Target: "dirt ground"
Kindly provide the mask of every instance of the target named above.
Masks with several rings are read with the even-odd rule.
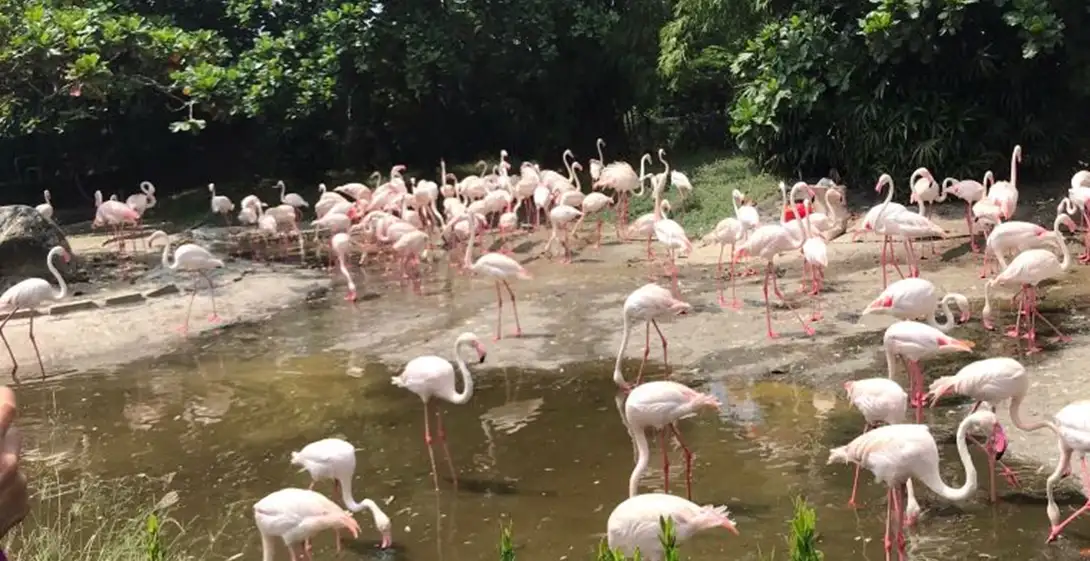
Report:
[[[541,233],[520,237],[515,253],[535,278],[513,283],[524,336],[509,339],[515,324],[505,301],[503,340],[492,343],[496,316],[496,288],[485,279],[472,279],[448,269],[442,255],[426,268],[425,295],[418,298],[372,271],[366,279],[355,278],[366,297],[351,311],[368,316],[368,330],[343,335],[333,348],[363,350],[384,361],[398,364],[422,353],[449,355],[454,338],[463,331],[475,331],[485,342],[491,368],[533,367],[560,370],[573,363],[601,363],[598,375],[610,377],[622,334],[621,306],[629,293],[650,280],[643,242],[619,244],[609,235],[599,250],[577,241],[574,264],[562,264],[539,256],[547,236]],[[786,308],[774,309],[774,327],[782,336],[774,341],[766,337],[759,275],[739,279],[738,294],[745,304],[739,311],[717,306],[714,277],[719,247],[700,247],[679,262],[682,297],[693,305],[693,312],[662,326],[669,341],[669,362],[680,378],[777,377],[838,393],[843,380],[886,375],[880,338],[892,319],[870,317],[860,323],[859,313],[881,290],[877,239],[852,244],[848,234],[830,243],[826,293],[820,298],[825,318],[813,324],[817,335],[807,338]],[[1054,413],[1071,401],[1090,396],[1090,381],[1075,374],[1080,360],[1090,360],[1090,334],[1081,305],[1090,270],[1078,265],[1057,283],[1042,288],[1044,313],[1070,331],[1072,342],[1048,345],[1044,353],[1023,357],[1013,340],[983,330],[979,321],[984,281],[978,277],[978,258],[969,255],[961,205],[947,204],[938,220],[952,235],[936,244],[939,254],[933,257],[923,243],[922,275],[948,291],[963,293],[973,301],[973,319],[950,334],[977,342],[974,354],[923,363],[929,377],[951,373],[971,360],[1003,355],[1015,356],[1029,367],[1034,379],[1023,415],[1037,417]],[[144,291],[175,281],[184,292],[147,299],[140,303],[36,318],[35,329],[50,374],[105,367],[172,350],[188,340],[173,329],[183,321],[192,280],[157,269],[158,252],[147,252],[142,258],[144,271],[133,279],[103,282],[103,274],[92,274],[93,285],[78,286],[76,299]],[[203,294],[197,297],[190,337],[215,336],[212,330],[229,325],[255,321],[324,295],[331,308],[351,306],[340,299],[344,286],[325,272],[233,261],[217,275],[216,299],[222,323],[209,324],[210,304]],[[1057,450],[1050,432],[1027,434],[1011,429],[1011,454],[1037,465],[1054,462]],[[35,381],[37,370],[23,320],[13,320],[6,329],[27,383]],[[779,261],[781,287],[807,317],[810,301],[797,293],[802,265],[794,254]],[[644,340],[644,327],[636,325],[626,353],[625,377],[634,377]],[[101,251],[101,238],[72,237],[74,252],[91,256]],[[1013,322],[1009,290],[999,291],[997,324]],[[1029,208],[1018,217],[1051,225],[1048,202]],[[652,332],[650,376],[661,377],[662,349]],[[953,417],[951,407],[934,413]],[[70,337],[76,333],[94,333],[94,337]],[[1009,423],[1006,410],[999,417]]]

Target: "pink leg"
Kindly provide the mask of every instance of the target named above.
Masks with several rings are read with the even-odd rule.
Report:
[[[663,462],[664,488],[664,493],[669,493],[669,466],[668,449],[666,445],[665,430],[659,430],[660,444],[662,450]]]
[[[880,266],[882,273],[882,281],[883,291],[888,285],[888,275],[886,266],[887,260],[887,237],[883,237],[882,245],[880,255]]]
[[[687,495],[687,499],[691,500],[692,470],[692,463],[693,455],[684,442],[675,424],[671,424],[670,427],[675,439],[682,448],[685,461]]]
[[[199,290],[200,279],[198,275],[194,283],[194,290],[187,307],[187,312],[185,320],[179,331],[185,336],[188,332],[188,325],[191,314],[193,304],[196,296]]]
[[[741,301],[736,298],[736,277],[735,266],[736,262],[735,253],[735,245],[732,243],[731,248],[730,277],[731,283],[731,292],[732,296],[730,306],[733,309],[740,309],[742,305]]]
[[[911,405],[916,409],[916,423],[922,422],[923,418],[922,410],[926,397],[922,389],[924,385],[924,377],[918,361],[908,360],[907,362],[910,380],[911,393],[910,400]]]
[[[495,284],[496,288],[497,300],[498,305],[497,314],[497,323],[494,340],[498,341],[502,339],[502,295],[500,283],[497,281]]]
[[[424,408],[425,440],[429,456],[435,489],[437,492],[439,489],[437,471],[432,444],[432,437],[430,431],[430,424],[428,402],[425,401]]]
[[[1049,535],[1046,541],[1046,543],[1054,541],[1060,534],[1064,528],[1076,518],[1090,510],[1090,499],[1085,504],[1066,519],[1062,521],[1059,525],[1052,527]]]
[[[596,239],[594,247],[599,249],[601,245],[602,233],[602,228],[603,222],[601,218],[598,218],[596,228]]]
[[[918,278],[920,273],[919,272],[918,258],[914,250],[911,240],[905,238],[904,243],[906,250],[909,269],[909,277]]]
[[[648,321],[645,325],[645,344],[643,356],[635,385],[639,385],[642,381],[642,378],[645,366],[648,360],[650,351],[650,322]]]
[[[522,332],[518,315],[516,299],[515,295],[509,284],[505,279],[502,282],[509,295],[513,311],[513,313],[516,325],[516,329],[514,335],[516,337],[521,337]]]
[[[438,436],[441,443],[446,461],[452,477],[452,481],[456,491],[458,485],[457,478],[457,474],[454,468],[453,463],[447,443],[446,436],[443,424],[441,409],[437,408],[436,412]]]
[[[650,323],[655,329],[661,340],[664,357],[664,363],[666,372],[665,375],[668,379],[670,375],[670,370],[668,360],[668,346],[666,338],[657,324],[656,320],[652,319]],[[648,344],[649,346],[649,339]]]
[[[215,300],[214,285],[213,280],[205,273],[200,273],[207,281],[209,285],[209,291],[212,307],[212,312],[208,319],[211,323],[216,323],[222,320],[218,315]]]
[[[891,561],[891,555],[893,542],[891,536],[891,528],[893,520],[894,500],[894,495],[893,488],[889,487],[887,491],[887,512],[886,529],[883,542],[885,551],[885,557],[886,561]]]
[[[46,376],[43,363],[34,333],[34,317],[32,314],[29,319],[29,338],[35,351],[36,357],[40,367],[41,377],[44,380]]]
[[[723,257],[725,250],[725,244],[720,244],[720,251],[717,263],[717,269],[716,274],[718,298],[718,303],[722,308],[727,306],[724,294],[723,265]]]
[[[852,493],[848,503],[849,507],[853,508],[857,507],[856,499],[858,482],[861,466],[860,464],[856,464],[854,472]],[[863,433],[868,432],[871,428],[869,423],[865,423],[864,426]]]
[[[780,299],[784,306],[787,307],[800,323],[804,331],[808,335],[814,335],[815,331],[801,316],[796,308],[792,307],[786,300],[784,296],[778,287],[778,285],[774,269],[770,272],[772,279],[773,287],[776,294]]]
[[[770,277],[774,277],[775,273],[773,269],[773,262],[769,261],[765,276],[763,287],[763,291],[766,308],[766,316],[767,336],[773,339],[779,336],[772,330],[770,301],[769,296],[769,285]]]
[[[896,530],[896,536],[898,548],[898,559],[904,561],[904,552],[905,546],[903,532],[903,524],[901,521],[903,511],[901,506],[900,493],[900,487],[892,489],[893,497],[893,525]]]
[[[8,341],[3,332],[3,328],[19,309],[20,308],[15,308],[8,314],[0,324],[0,340],[2,340],[6,348],[12,363],[11,377],[16,384],[20,383],[19,377],[17,376],[18,364]]]
[[[965,216],[967,224],[967,232],[969,236],[971,247],[971,251],[976,254],[979,250],[975,240],[975,235],[973,227],[971,209],[972,205],[967,200],[966,205],[966,209]]]
[[[1036,302],[1037,298],[1036,287],[1031,287],[1033,306],[1033,313],[1035,318],[1039,318],[1047,324],[1057,334],[1059,342],[1070,342],[1071,338],[1065,335],[1051,322],[1040,313]]]

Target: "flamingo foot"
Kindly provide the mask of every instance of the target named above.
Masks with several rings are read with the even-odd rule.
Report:
[[[776,339],[779,338],[779,334],[771,330],[768,330],[767,333],[768,338],[772,339]]]
[[[1027,355],[1036,354],[1043,351],[1043,348],[1039,346],[1034,343],[1031,343],[1026,352]]]
[[[1016,475],[1010,468],[1004,465],[1003,468],[1003,475],[1009,485],[1014,488],[1021,488],[1021,484]]]
[[[514,331],[513,336],[517,338],[522,336],[523,333],[521,329],[519,328]]]
[[[208,321],[211,323],[218,323],[222,321],[222,318],[217,314],[213,313],[208,316]]]
[[[820,321],[823,319],[823,315],[819,312],[813,312],[811,315],[810,320],[816,322],[816,321]]]
[[[1012,338],[1019,338],[1020,334],[1018,328],[1013,326],[1006,330],[1005,335]]]
[[[187,335],[188,331],[188,330],[187,326],[183,325],[175,328],[175,331],[183,335]]]
[[[812,327],[808,325],[804,325],[803,327],[805,332],[807,336],[811,336],[815,335],[816,331]]]
[[[352,302],[356,301],[357,297],[357,293],[354,291],[349,291],[345,298],[346,301],[352,301]]]

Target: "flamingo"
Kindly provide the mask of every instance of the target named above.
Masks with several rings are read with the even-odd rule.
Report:
[[[654,259],[654,254],[651,247],[651,241],[654,235],[654,224],[656,220],[656,212],[653,211],[640,216],[629,225],[627,234],[631,237],[642,238],[646,237],[647,257],[649,261]],[[662,216],[666,217],[668,212],[672,210],[670,201],[665,199],[661,201],[659,210]]]
[[[212,303],[212,312],[208,318],[210,322],[217,323],[221,320],[216,311],[214,288],[214,283],[208,275],[208,271],[215,268],[221,268],[225,265],[222,260],[216,258],[204,248],[198,245],[189,243],[181,245],[175,250],[173,263],[169,262],[171,245],[167,232],[160,230],[153,233],[148,239],[149,246],[155,241],[162,238],[164,243],[161,261],[164,268],[174,271],[192,272],[195,278],[194,289],[188,305],[186,319],[180,330],[183,334],[188,333],[188,325],[194,301],[199,289],[201,276],[208,282],[210,299]]]
[[[736,298],[735,261],[734,257],[736,244],[745,239],[746,233],[745,227],[741,221],[734,217],[727,217],[717,223],[713,231],[702,237],[702,243],[706,245],[713,243],[720,245],[716,276],[718,293],[718,304],[722,307],[729,307],[736,310],[741,308],[741,302]],[[723,255],[727,244],[731,247],[730,277],[731,281],[731,292],[732,296],[730,304],[725,301],[723,282]]]
[[[234,204],[228,197],[220,195],[216,195],[214,183],[208,183],[208,189],[211,194],[211,208],[213,213],[222,215],[226,224],[229,224],[228,216],[234,210]]]
[[[602,149],[605,145],[603,138],[596,138],[596,147],[598,155],[598,159],[590,159],[589,166],[591,179],[596,182],[600,178],[604,163],[604,158]]]
[[[1084,192],[1079,192],[1078,197],[1076,197],[1071,194],[1076,189],[1069,190],[1069,196],[1062,199],[1057,208],[1058,213],[1074,214],[1077,210],[1082,216],[1084,225],[1087,229],[1083,237],[1083,253],[1078,256],[1079,261],[1083,263],[1090,263],[1090,215],[1087,214],[1086,207],[1090,202],[1090,187],[1079,187]]]
[[[498,307],[497,312],[497,325],[494,340],[499,341],[502,337],[502,303],[501,284],[507,290],[511,303],[516,325],[515,337],[520,337],[522,332],[518,316],[516,298],[509,284],[508,280],[519,279],[528,280],[533,277],[515,260],[505,255],[495,252],[489,252],[482,255],[474,262],[472,256],[476,238],[479,218],[472,213],[467,212],[448,224],[448,227],[472,217],[473,221],[469,229],[469,240],[464,259],[464,268],[477,274],[489,277],[495,281]]]
[[[887,236],[900,236],[903,240],[907,255],[907,259],[909,266],[909,275],[913,277],[919,277],[919,268],[918,259],[913,248],[912,239],[935,236],[946,237],[946,231],[926,217],[914,212],[905,211],[893,214],[880,223],[880,227]],[[879,219],[886,210],[886,209],[879,212]],[[892,179],[889,183],[892,187]]]
[[[334,235],[331,240],[331,250],[337,256],[339,271],[346,280],[348,291],[345,300],[355,302],[357,297],[356,286],[346,265],[346,255],[352,244],[351,239],[348,234],[342,232]]]
[[[312,558],[303,544],[312,536],[323,530],[334,529],[338,533],[337,546],[340,551],[339,529],[349,530],[353,537],[357,537],[361,528],[350,514],[340,509],[334,502],[314,491],[292,488],[285,488],[268,495],[254,505],[254,519],[262,539],[263,561],[273,561],[275,557],[276,538],[280,538],[289,550],[292,561],[308,561]]]
[[[630,391],[624,405],[624,414],[626,427],[637,448],[638,458],[629,480],[629,497],[636,496],[639,482],[649,463],[650,455],[646,432],[649,428],[658,431],[663,454],[664,492],[669,492],[669,462],[666,444],[666,429],[668,428],[682,449],[685,456],[687,497],[691,498],[691,474],[692,454],[681,438],[676,424],[678,420],[693,416],[702,408],[718,409],[721,405],[717,398],[672,381],[655,381],[641,384]]]
[[[995,180],[992,171],[987,171],[984,176],[983,183],[972,180],[960,180],[950,177],[945,178],[942,185],[943,196],[952,195],[966,202],[965,216],[971,245],[971,250],[975,253],[979,251],[974,235],[973,216],[973,205],[986,198],[987,190]]]
[[[578,232],[580,226],[587,215],[595,215],[597,218],[597,232],[595,244],[595,249],[600,247],[602,235],[601,231],[603,222],[601,214],[606,208],[611,206],[615,203],[612,198],[602,193],[597,192],[593,192],[586,195],[582,203],[582,215],[574,227],[572,232]]]
[[[1049,476],[1046,483],[1047,511],[1051,527],[1047,542],[1055,540],[1066,526],[1079,516],[1090,510],[1090,474],[1085,456],[1090,450],[1090,401],[1077,401],[1062,408],[1051,420],[1041,423],[1056,434],[1061,455],[1054,472]],[[1054,486],[1070,469],[1070,459],[1075,451],[1081,455],[1083,491],[1088,498],[1086,503],[1061,523],[1059,509],[1054,500]]]
[[[629,498],[619,504],[611,513],[607,522],[607,542],[610,550],[619,550],[627,558],[635,558],[637,550],[640,558],[646,561],[664,561],[664,551],[659,526],[661,517],[672,521],[677,543],[683,542],[699,531],[721,527],[736,535],[738,531],[725,506],[699,505],[673,495],[658,493],[648,493]]]
[[[934,492],[947,500],[958,502],[969,499],[976,490],[978,483],[977,472],[969,453],[965,439],[971,427],[990,431],[998,421],[992,412],[978,411],[968,416],[959,424],[956,435],[956,447],[965,472],[966,481],[960,488],[951,488],[943,481],[939,471],[938,447],[927,425],[917,424],[897,424],[878,427],[857,437],[847,445],[831,449],[827,463],[853,463],[861,465],[887,485],[887,518],[884,544],[887,561],[891,559],[892,542],[890,529],[896,522],[899,560],[905,560],[903,528],[900,523],[901,511],[900,503],[901,487],[907,485],[911,494],[911,478],[918,479]]]
[[[678,270],[675,259],[675,254],[679,253],[683,256],[690,254],[693,248],[692,244],[685,231],[676,221],[662,216],[661,209],[661,201],[662,191],[665,186],[665,175],[661,181],[656,181],[653,187],[653,194],[655,202],[655,220],[653,226],[656,239],[666,246],[666,252],[669,263],[668,270],[673,280],[673,290],[676,295],[680,294],[677,276]],[[670,171],[669,165],[665,158],[665,150],[660,148],[658,152],[659,159],[665,167],[664,175]]]
[[[280,190],[280,202],[287,205],[291,206],[295,211],[301,215],[301,211],[298,209],[309,207],[309,205],[306,200],[296,193],[286,193],[286,184],[281,180],[278,181],[273,188]]]
[[[990,270],[987,263],[989,253],[993,254],[1001,269],[1005,269],[1009,265],[1004,255],[1014,252],[1018,252],[1036,247],[1047,247],[1051,240],[1050,234],[1060,236],[1060,225],[1065,223],[1063,216],[1059,215],[1054,219],[1052,231],[1037,224],[1023,221],[1007,221],[997,225],[988,235],[985,243],[983,268],[980,274],[980,278],[985,278]],[[1061,202],[1061,207],[1067,205]]]
[[[691,306],[687,303],[674,298],[670,291],[654,283],[649,283],[632,292],[626,299],[623,306],[623,333],[613,375],[614,382],[622,389],[630,389],[623,376],[621,364],[629,340],[633,320],[644,320],[646,331],[644,353],[636,383],[638,385],[642,380],[643,370],[650,353],[650,326],[654,326],[661,340],[668,378],[669,370],[666,339],[658,325],[658,320],[667,320],[674,316],[684,314],[691,310]]]
[[[892,316],[904,320],[917,320],[923,317],[929,325],[946,333],[956,325],[955,316],[950,307],[951,302],[957,305],[961,314],[959,320],[962,324],[970,319],[970,306],[967,297],[959,293],[949,293],[941,296],[939,289],[928,280],[919,278],[907,278],[896,281],[890,285],[863,310],[862,315],[875,314]],[[944,320],[940,325],[935,318],[936,308],[941,304]]]
[[[1030,249],[1022,252],[1002,271],[993,279],[985,283],[985,303],[982,315],[984,324],[987,329],[993,329],[991,318],[990,291],[997,285],[1016,283],[1021,285],[1020,297],[1021,303],[1020,310],[1012,333],[1007,334],[1018,338],[1023,314],[1027,316],[1028,328],[1026,336],[1029,347],[1026,354],[1038,353],[1041,349],[1036,343],[1035,321],[1038,317],[1053,329],[1061,342],[1067,342],[1071,339],[1060,332],[1058,328],[1040,314],[1037,303],[1037,285],[1044,280],[1056,277],[1069,270],[1072,264],[1070,253],[1059,231],[1052,239],[1059,245],[1063,255],[1062,261],[1051,251],[1043,249]],[[1073,231],[1076,227],[1070,217],[1063,215],[1057,218]]]
[[[22,309],[35,309],[47,300],[58,301],[64,299],[68,294],[67,284],[53,263],[54,259],[59,255],[66,264],[71,259],[68,252],[63,246],[54,246],[46,256],[46,266],[58,283],[59,289],[55,292],[47,280],[39,278],[28,278],[10,287],[0,295],[0,312],[11,310],[0,323],[0,336],[7,350],[12,363],[11,377],[18,384],[19,380],[17,375],[18,365],[9,343],[3,333],[3,329],[16,313]],[[45,378],[44,366],[33,330],[35,313],[29,316],[29,337],[35,352],[41,371],[42,380]]]
[[[934,203],[945,201],[945,191],[941,190],[933,175],[926,167],[919,167],[912,174],[909,181],[910,191],[910,202],[915,202],[918,206],[918,214],[931,218]]]
[[[904,422],[908,396],[900,384],[888,378],[870,378],[860,380],[844,382],[844,386],[850,403],[859,410],[865,420],[863,434],[876,427],[881,423],[892,425]],[[852,493],[848,503],[852,507],[858,506],[855,501],[860,470],[861,466],[857,463],[853,480]]]
[[[389,534],[389,520],[373,500],[368,499],[358,502],[354,500],[352,492],[352,479],[355,473],[357,449],[345,440],[334,438],[328,438],[310,443],[297,452],[291,452],[291,465],[298,466],[308,473],[312,480],[309,489],[313,490],[315,483],[328,479],[333,480],[335,491],[340,494],[345,506],[353,512],[359,512],[364,509],[371,511],[378,528],[387,527],[383,532],[383,542],[387,544],[391,541]],[[383,519],[387,520],[384,525],[379,522]]]
[[[563,230],[563,238],[560,242],[564,251],[564,258],[561,263],[571,263],[572,258],[569,240],[569,226],[574,220],[583,216],[583,212],[573,207],[566,204],[558,204],[549,211],[549,218],[551,226],[551,235],[547,243],[543,249],[543,253],[551,256],[550,252],[553,242],[558,240],[558,230]]]
[[[43,193],[44,203],[40,204],[35,207],[36,211],[48,220],[52,220],[54,209],[51,203],[51,195],[49,190],[44,190]]]
[[[598,179],[594,181],[592,188],[611,188],[618,194],[616,229],[618,237],[624,240],[628,217],[628,208],[629,198],[633,195],[639,196],[643,194],[643,186],[645,163],[650,163],[651,156],[645,153],[640,162],[640,171],[638,175],[628,162],[616,161],[604,166]]]
[[[1003,401],[1010,400],[1009,409],[1011,418],[1017,428],[1026,431],[1034,431],[1046,427],[1041,423],[1027,424],[1021,417],[1021,406],[1030,384],[1029,376],[1024,366],[1016,360],[1004,356],[975,361],[963,367],[953,376],[940,377],[931,384],[928,395],[932,408],[944,394],[954,394],[970,396],[977,402],[971,411],[976,411],[983,402],[988,402],[993,412]],[[1004,476],[1012,487],[1017,487],[1019,483],[1013,471],[1000,461],[1007,447],[1007,438],[1002,426],[997,424],[994,432],[983,447],[988,457],[991,473],[991,501],[996,502],[995,469],[997,463],[1002,468]]]
[[[463,390],[459,392],[455,391],[455,375],[454,366],[447,360],[437,356],[421,356],[411,360],[400,375],[391,378],[391,383],[395,386],[407,389],[420,397],[424,404],[425,441],[428,449],[435,489],[439,489],[430,429],[429,402],[434,397],[459,405],[467,403],[472,396],[474,387],[472,377],[460,353],[463,347],[472,347],[477,354],[479,363],[484,363],[487,351],[472,332],[464,332],[455,340],[454,352],[463,381]],[[438,438],[442,443],[447,462],[456,485],[456,476],[447,446],[441,411],[437,408],[436,413]]]
[[[1002,219],[1007,220],[1013,217],[1018,201],[1019,194],[1017,188],[1017,167],[1022,158],[1022,149],[1020,145],[1016,145],[1012,152],[1010,167],[1010,181],[1001,181],[994,183],[987,194],[987,198],[1002,210]]]
[[[745,242],[736,251],[732,259],[737,259],[749,254],[759,256],[767,261],[763,290],[766,307],[766,318],[767,334],[769,338],[775,338],[779,336],[772,330],[770,301],[768,291],[770,281],[776,294],[786,306],[790,309],[802,326],[807,335],[813,335],[814,331],[791,305],[787,303],[777,284],[774,263],[775,257],[780,254],[799,249],[806,239],[808,228],[800,228],[801,239],[795,238],[796,232],[781,224],[768,224],[760,227],[750,233]],[[808,185],[804,182],[798,182],[791,188],[791,198],[795,196],[796,191],[804,188],[809,189]]]
[[[126,200],[125,204],[137,212],[140,216],[140,221],[145,212],[156,205],[155,188],[153,184],[149,181],[143,181],[138,185],[142,193],[130,195]]]
[[[889,189],[884,201],[868,210],[864,217],[863,223],[856,231],[857,236],[860,232],[875,231],[883,236],[883,244],[880,256],[880,265],[882,269],[883,283],[883,288],[888,285],[888,279],[886,267],[887,261],[891,260],[894,267],[903,278],[895,257],[893,250],[892,236],[886,231],[886,227],[882,219],[889,220],[895,215],[907,211],[903,205],[891,202],[894,192],[894,185],[892,177],[888,174],[882,174],[875,187],[876,192],[881,193],[883,187],[888,185]],[[887,259],[887,246],[890,255]],[[906,244],[912,243],[906,239]]]
[[[120,234],[120,230],[127,224],[136,224],[140,218],[139,213],[125,204],[112,199],[107,201],[103,201],[101,191],[95,191],[96,216],[92,223],[92,227],[108,226],[114,229],[118,243],[119,253],[124,252],[124,241]]]
[[[972,341],[950,338],[937,328],[914,321],[900,321],[888,326],[883,337],[883,346],[887,363],[887,376],[892,379],[896,370],[896,358],[900,358],[906,362],[906,368],[910,381],[911,405],[916,408],[916,422],[922,422],[922,409],[925,399],[923,372],[918,364],[920,360],[939,354],[950,352],[971,352],[974,345]]]

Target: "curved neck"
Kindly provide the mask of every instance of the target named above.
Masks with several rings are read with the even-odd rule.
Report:
[[[471,397],[474,389],[473,380],[465,362],[460,353],[463,343],[455,343],[455,356],[459,371],[463,379],[464,386],[462,392],[456,392],[450,396],[449,402],[456,404],[465,404]]]
[[[165,268],[174,269],[177,265],[177,260],[171,265],[169,255],[171,247],[170,239],[164,236],[165,243],[163,249],[161,260],[162,266]]]
[[[215,198],[216,194],[214,184],[210,184],[209,186],[209,190],[212,198]]]
[[[598,139],[596,143],[597,150],[599,158],[599,162],[604,165],[604,158],[602,149],[605,144],[602,139]]]
[[[732,195],[732,204],[735,218],[736,216],[737,218],[739,209],[738,202],[738,198],[733,192]]]
[[[345,257],[343,252],[338,252],[339,270],[345,279],[350,292],[354,293],[356,289],[350,273],[347,268],[345,261]]]
[[[938,323],[933,312],[928,315],[928,324],[936,328],[945,333],[955,326],[955,319],[949,304],[950,296],[946,296],[939,302],[944,316],[944,320],[942,324]]]
[[[664,165],[664,176],[669,177],[670,167],[667,160],[666,161],[664,153],[661,149],[658,154],[659,161]],[[665,185],[667,179],[664,179],[663,184]]]
[[[576,192],[581,192],[581,183],[579,178],[577,174],[574,173],[574,166],[572,169],[572,177],[575,187]]]
[[[982,317],[985,325],[989,325],[991,317],[990,294],[990,290],[994,282],[995,281],[990,280],[985,283],[984,290],[984,306],[982,310]]]
[[[622,370],[622,362],[624,353],[628,343],[631,331],[631,321],[628,313],[623,313],[623,332],[622,339],[616,360],[613,376],[613,380],[619,387],[624,388],[628,385],[624,378]]]
[[[650,456],[649,445],[646,437],[645,430],[641,427],[633,427],[629,426],[630,435],[636,445],[638,457],[634,468],[630,475],[629,484],[629,498],[638,494],[638,483],[648,465]]]
[[[282,182],[281,181],[279,185],[280,191],[280,198],[283,203],[285,197],[286,191],[286,185]]]
[[[780,214],[781,214],[781,224],[785,224],[787,222],[786,217],[786,213],[789,204],[786,185],[781,182],[779,186],[780,187],[783,210]]]
[[[1058,225],[1055,233],[1057,237],[1058,244],[1060,247],[1062,253],[1061,270],[1068,271],[1072,264],[1070,252],[1064,239],[1063,235],[1059,232]]]
[[[833,188],[831,187],[826,190],[824,198],[827,214],[830,220],[834,223],[837,221],[837,216],[835,208],[832,203],[830,198],[833,192]]]
[[[1059,435],[1059,428],[1053,423],[1046,420],[1034,421],[1028,424],[1022,419],[1020,409],[1024,397],[1023,393],[1012,396],[1009,406],[1009,414],[1015,426],[1022,431],[1034,431],[1046,428],[1050,429],[1055,434]]]
[[[47,267],[57,281],[59,286],[59,291],[51,293],[54,300],[62,300],[67,294],[67,286],[65,281],[53,263],[55,257],[61,253],[61,251],[51,250],[47,257]]]
[[[956,435],[956,444],[959,457],[965,470],[965,482],[960,488],[951,488],[942,481],[937,464],[930,464],[916,476],[929,488],[937,494],[948,500],[955,501],[963,501],[969,498],[975,491],[977,487],[977,472],[970,455],[966,442],[966,438],[971,418],[965,418],[958,427]]]
[[[878,214],[875,218],[873,227],[877,227],[883,214],[884,214],[892,199],[894,191],[894,184],[891,179],[885,182],[884,186],[888,187],[887,195],[882,204]]]
[[[1009,182],[1013,187],[1017,188],[1017,166],[1018,156],[1020,155],[1020,151],[1017,147],[1012,153],[1010,165],[1010,177]]]
[[[654,210],[654,220],[657,221],[662,219],[662,199],[660,186],[656,183],[654,178],[652,178],[652,186]],[[663,185],[665,182],[664,178]]]
[[[342,501],[348,509],[354,513],[359,511],[368,506],[369,499],[366,499],[360,503],[357,503],[352,496],[352,475],[345,477],[338,477],[337,480],[340,488]]]

